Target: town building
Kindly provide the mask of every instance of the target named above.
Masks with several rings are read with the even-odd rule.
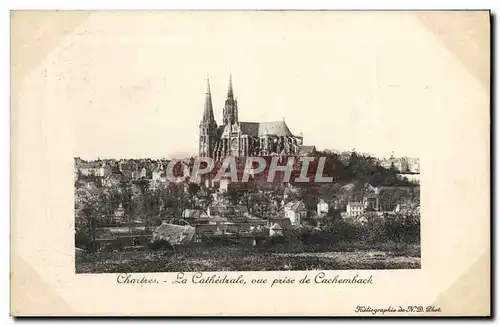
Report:
[[[152,238],[155,241],[165,241],[173,245],[184,244],[188,244],[194,242],[196,235],[196,228],[188,225],[182,226],[171,224],[164,221],[160,226],[153,231]]]
[[[122,222],[125,218],[125,211],[123,207],[123,204],[120,202],[118,206],[115,210],[113,216],[113,220],[118,223]]]
[[[116,188],[120,186],[125,180],[123,174],[119,173],[112,173],[103,179],[103,186],[110,188]]]
[[[364,211],[364,206],[362,202],[350,202],[352,201],[348,202],[346,209],[347,215],[349,217],[357,217],[363,214],[365,210]]]
[[[362,215],[372,212],[377,215],[381,216],[387,213],[389,214],[410,212],[414,212],[416,207],[419,206],[420,190],[419,186],[399,187],[387,187],[379,186],[375,187],[367,183],[360,191],[361,195],[358,194],[353,196],[349,201],[346,207],[346,212],[342,215],[345,217],[354,217]]]
[[[166,170],[164,166],[161,162],[159,162],[156,168],[153,170],[152,175],[152,180],[155,181],[165,181],[167,180],[166,175]]]
[[[329,210],[329,206],[328,203],[326,203],[324,199],[320,199],[317,205],[317,213],[318,217],[323,217],[327,215]]]
[[[75,159],[75,164],[79,174],[81,174],[85,176],[99,176],[101,172],[101,164],[99,161],[87,162],[84,161],[80,159]]]
[[[420,189],[418,186],[408,187],[374,187],[368,184],[364,190],[363,204],[366,211],[389,212],[393,212],[396,208],[398,204],[406,204],[410,202],[419,203]]]
[[[125,177],[131,180],[138,180],[139,178],[140,171],[138,171],[138,166],[135,162],[131,161],[122,161],[124,162],[119,162],[120,171],[122,172]]]
[[[278,223],[274,223],[269,229],[269,236],[273,237],[278,236],[283,236],[283,229]]]
[[[388,158],[383,158],[379,160],[380,165],[387,169],[391,168],[395,169],[401,173],[405,173],[418,174],[420,173],[420,167],[419,158],[409,157],[396,157],[392,155]]]
[[[293,225],[299,225],[303,219],[307,216],[307,211],[305,207],[305,204],[301,201],[292,201],[284,205],[284,216],[289,219]]]
[[[169,182],[169,181],[166,174],[166,168],[163,163],[159,162],[158,162],[157,166],[152,172],[152,178],[149,184],[150,189],[155,190],[153,189],[157,189],[162,186],[166,186]]]
[[[184,210],[182,213],[182,218],[192,225],[199,224],[209,224],[209,215],[204,211],[200,209],[193,209],[189,208]]]
[[[112,166],[106,162],[104,162],[100,168],[99,172],[99,176],[103,177],[107,177],[111,172],[112,174]]]
[[[152,179],[152,173],[151,169],[147,166],[143,166],[143,167],[140,171],[139,179],[145,179],[149,180]]]

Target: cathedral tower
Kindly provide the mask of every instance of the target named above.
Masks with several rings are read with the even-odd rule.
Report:
[[[209,79],[207,77],[207,88],[205,96],[205,100],[203,116],[199,126],[200,131],[199,150],[199,157],[212,157],[214,147],[216,140],[217,126],[216,122],[214,118],[211,95]]]
[[[223,124],[226,125],[230,125],[234,124],[238,122],[238,109],[237,102],[234,98],[232,82],[232,78],[231,73],[229,79],[229,84],[227,98],[225,102],[225,105],[223,109]]]

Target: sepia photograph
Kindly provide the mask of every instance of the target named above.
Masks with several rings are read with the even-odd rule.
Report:
[[[368,152],[335,150],[333,139],[329,148],[318,147],[300,130],[290,130],[285,118],[275,121],[248,121],[248,113],[256,110],[238,98],[230,73],[225,98],[212,98],[210,79],[206,78],[205,94],[198,94],[199,113],[188,130],[198,127],[197,135],[176,135],[176,142],[187,145],[188,140],[197,139],[197,143],[186,146],[186,153],[195,146],[199,150],[186,157],[140,158],[75,158],[75,260],[77,273],[112,273],[212,271],[333,270],[358,269],[420,269],[420,167],[418,157],[396,156],[378,157]],[[287,97],[294,101],[295,94],[274,94],[274,98]],[[304,112],[303,123],[316,116]],[[260,111],[273,110],[272,106],[259,108]],[[264,103],[271,99],[258,99]],[[166,120],[164,128],[169,128]]]
[[[12,176],[11,281],[13,292],[12,314],[167,316],[235,315],[400,316],[488,314],[490,250],[489,193],[490,15],[488,11],[180,10],[132,10],[56,11],[16,10],[11,12]],[[464,166],[473,166],[474,173],[464,173]]]

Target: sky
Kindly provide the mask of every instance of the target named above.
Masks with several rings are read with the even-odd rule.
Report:
[[[34,95],[20,100],[23,106],[40,107],[66,122],[59,125],[73,149],[74,157],[91,158],[183,157],[197,154],[198,128],[202,116],[207,75],[210,79],[215,118],[221,123],[223,107],[231,72],[241,121],[278,121],[284,119],[294,135],[302,133],[305,145],[315,145],[318,149],[353,150],[372,153],[377,156],[420,156],[425,145],[421,140],[427,128],[440,128],[430,123],[433,113],[444,114],[443,104],[449,103],[457,87],[446,87],[468,74],[458,61],[428,29],[411,14],[402,12],[226,12],[95,12],[68,34],[26,78],[22,86]]]

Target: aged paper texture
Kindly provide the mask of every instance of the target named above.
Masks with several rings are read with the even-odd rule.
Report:
[[[486,11],[377,11],[12,11],[11,20],[11,314],[15,316],[51,315],[202,316],[208,315],[271,316],[486,316],[490,315],[490,12]],[[191,158],[206,157],[214,163],[249,157],[273,158],[281,156],[310,158],[315,171],[307,186],[289,182],[268,182],[261,188],[207,174],[196,183]],[[173,159],[187,159],[189,183],[174,182],[169,173]]]

